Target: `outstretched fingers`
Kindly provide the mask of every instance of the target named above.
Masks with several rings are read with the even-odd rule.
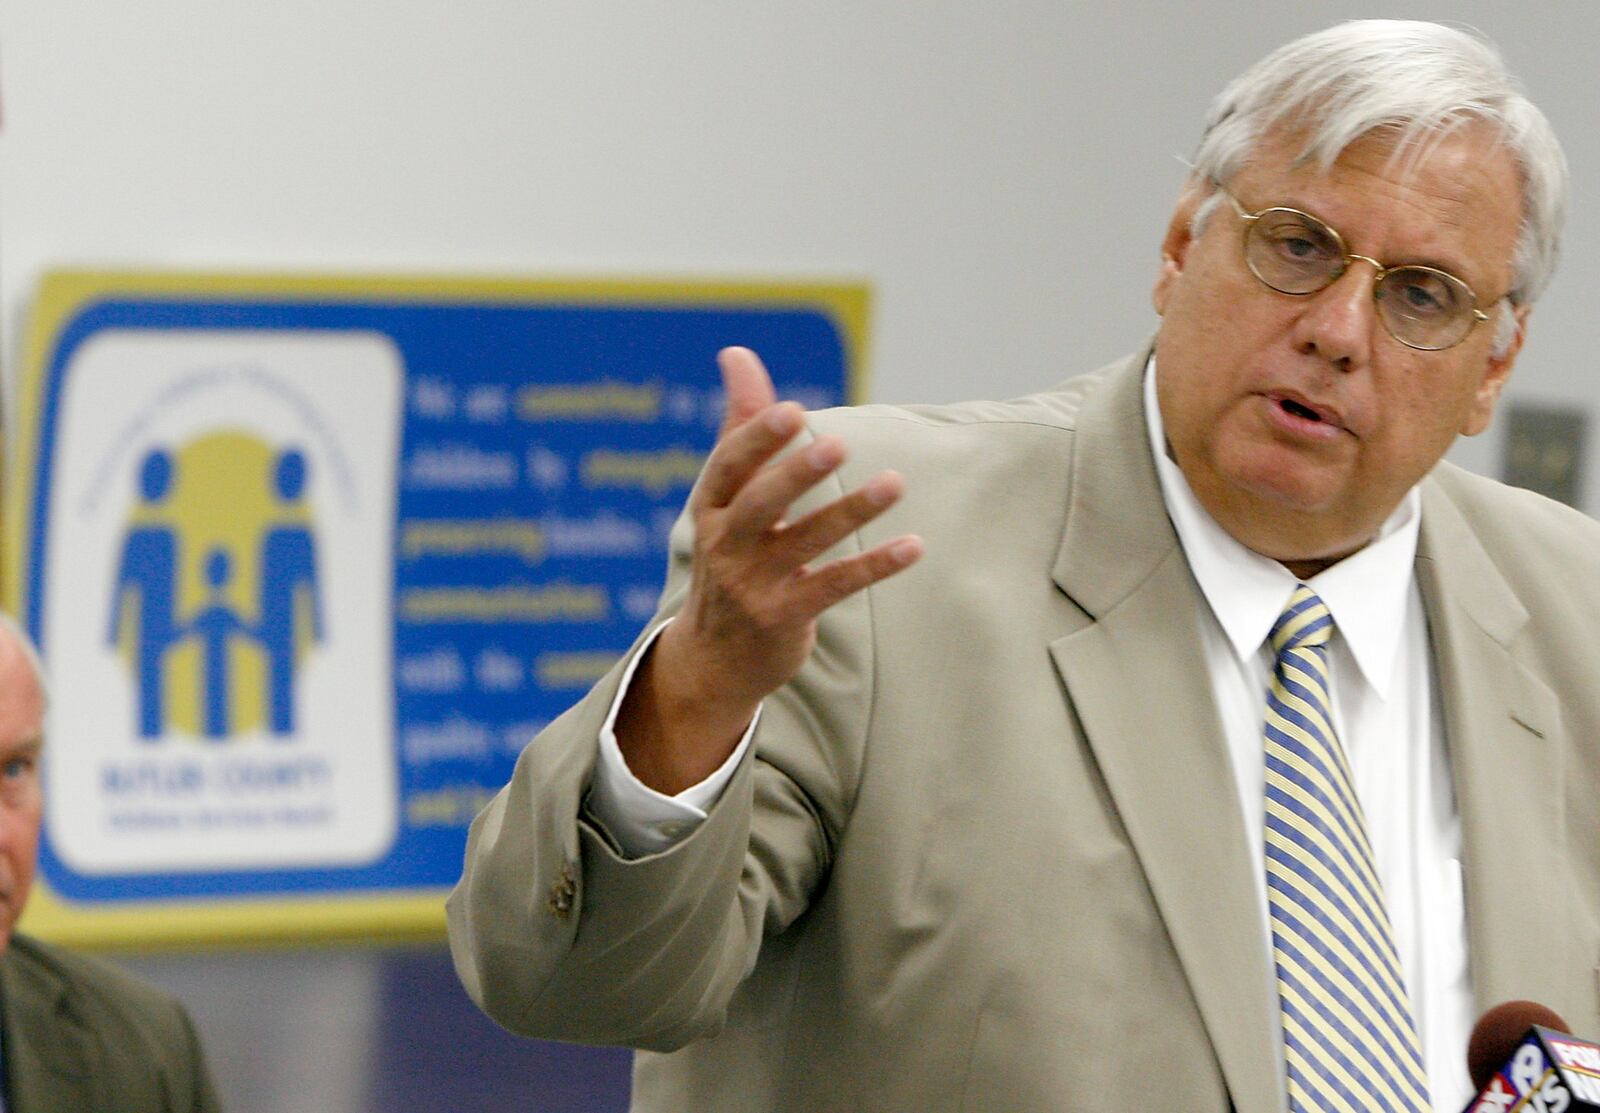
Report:
[[[844,599],[903,570],[921,557],[924,551],[923,539],[915,535],[905,535],[884,543],[866,552],[832,561],[819,567],[801,570],[792,586],[790,600],[796,612],[814,618]]]
[[[802,428],[804,411],[797,403],[777,403],[775,388],[764,365],[754,352],[741,346],[722,349],[717,358],[726,400],[724,418],[716,444],[706,464],[697,497],[704,506],[721,507],[730,502],[747,481]]]
[[[837,468],[846,457],[845,445],[839,437],[825,436],[753,474],[728,507],[727,529],[732,536],[748,542],[757,542],[783,521],[793,503]]]
[[[726,400],[724,419],[719,438],[738,426],[745,423],[776,402],[776,394],[770,375],[756,353],[747,348],[734,346],[722,349],[717,355]]]
[[[771,554],[774,564],[785,571],[799,569],[851,534],[879,516],[896,503],[904,492],[904,480],[897,472],[887,471],[875,475],[861,487],[793,522],[786,523],[775,536]]]
[[[785,520],[793,504],[844,463],[847,449],[837,436],[822,436],[784,456],[782,452],[804,428],[805,411],[794,402],[777,402],[771,379],[761,361],[749,349],[732,347],[718,354],[728,408],[718,440],[706,464],[692,504],[699,530],[701,569],[720,568],[705,584],[705,599],[726,600],[755,591],[761,600],[746,598],[739,608],[746,615],[765,614],[769,623],[808,625],[831,605],[911,565],[923,554],[922,539],[912,535],[896,538],[867,551],[813,566],[812,562],[899,501],[905,482],[896,472],[881,472],[862,486],[795,520]]]
[[[700,505],[711,508],[728,506],[751,480],[803,427],[804,411],[797,403],[786,402],[769,406],[755,417],[737,426],[725,429],[706,462],[697,495]]]

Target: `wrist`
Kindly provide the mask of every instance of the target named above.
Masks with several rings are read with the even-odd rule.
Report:
[[[621,753],[632,775],[657,792],[672,796],[704,780],[719,768],[738,744],[759,707],[759,699],[742,699],[718,684],[714,676],[670,638],[679,623],[675,623],[658,637],[637,669],[616,720],[615,733]]]
[[[704,737],[742,734],[760,703],[760,695],[744,692],[745,678],[739,669],[730,672],[717,666],[714,655],[694,647],[686,622],[680,620],[669,626],[656,641],[651,659],[646,662],[659,713],[664,722],[694,736]]]

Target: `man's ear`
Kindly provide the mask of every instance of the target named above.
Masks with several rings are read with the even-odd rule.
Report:
[[[1515,328],[1510,345],[1502,355],[1491,354],[1486,369],[1475,390],[1474,395],[1460,430],[1463,435],[1472,436],[1483,432],[1489,425],[1501,393],[1510,375],[1514,363],[1525,340],[1527,320],[1532,308],[1527,306],[1518,306],[1513,309]],[[1480,327],[1498,329],[1499,321],[1491,318]]]
[[[1152,293],[1152,301],[1157,314],[1164,314],[1172,290],[1182,273],[1194,236],[1192,225],[1195,214],[1209,193],[1198,178],[1191,178],[1179,198],[1162,243],[1160,268]]]

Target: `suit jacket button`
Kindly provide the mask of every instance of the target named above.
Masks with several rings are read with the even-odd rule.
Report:
[[[564,919],[570,916],[575,901],[576,891],[575,875],[573,867],[570,863],[563,866],[556,879],[552,884],[549,892],[548,907],[556,917]]]

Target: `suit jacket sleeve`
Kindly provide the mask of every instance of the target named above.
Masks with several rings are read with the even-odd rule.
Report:
[[[470,831],[463,876],[448,901],[449,936],[458,973],[472,998],[499,1023],[516,1032],[549,1038],[671,1049],[721,1029],[731,995],[753,967],[766,935],[780,931],[799,916],[827,871],[854,792],[871,699],[870,595],[864,592],[832,608],[819,625],[818,645],[797,679],[766,701],[753,746],[706,821],[692,836],[664,853],[635,860],[625,859],[582,807],[597,755],[599,730],[615,696],[623,667],[620,663],[587,697],[538,736],[521,755],[510,782],[478,816]],[[687,584],[693,538],[686,514],[673,530],[667,586],[656,625],[680,605]],[[836,477],[796,505],[793,516],[843,493]],[[852,537],[824,560],[859,546]]]

